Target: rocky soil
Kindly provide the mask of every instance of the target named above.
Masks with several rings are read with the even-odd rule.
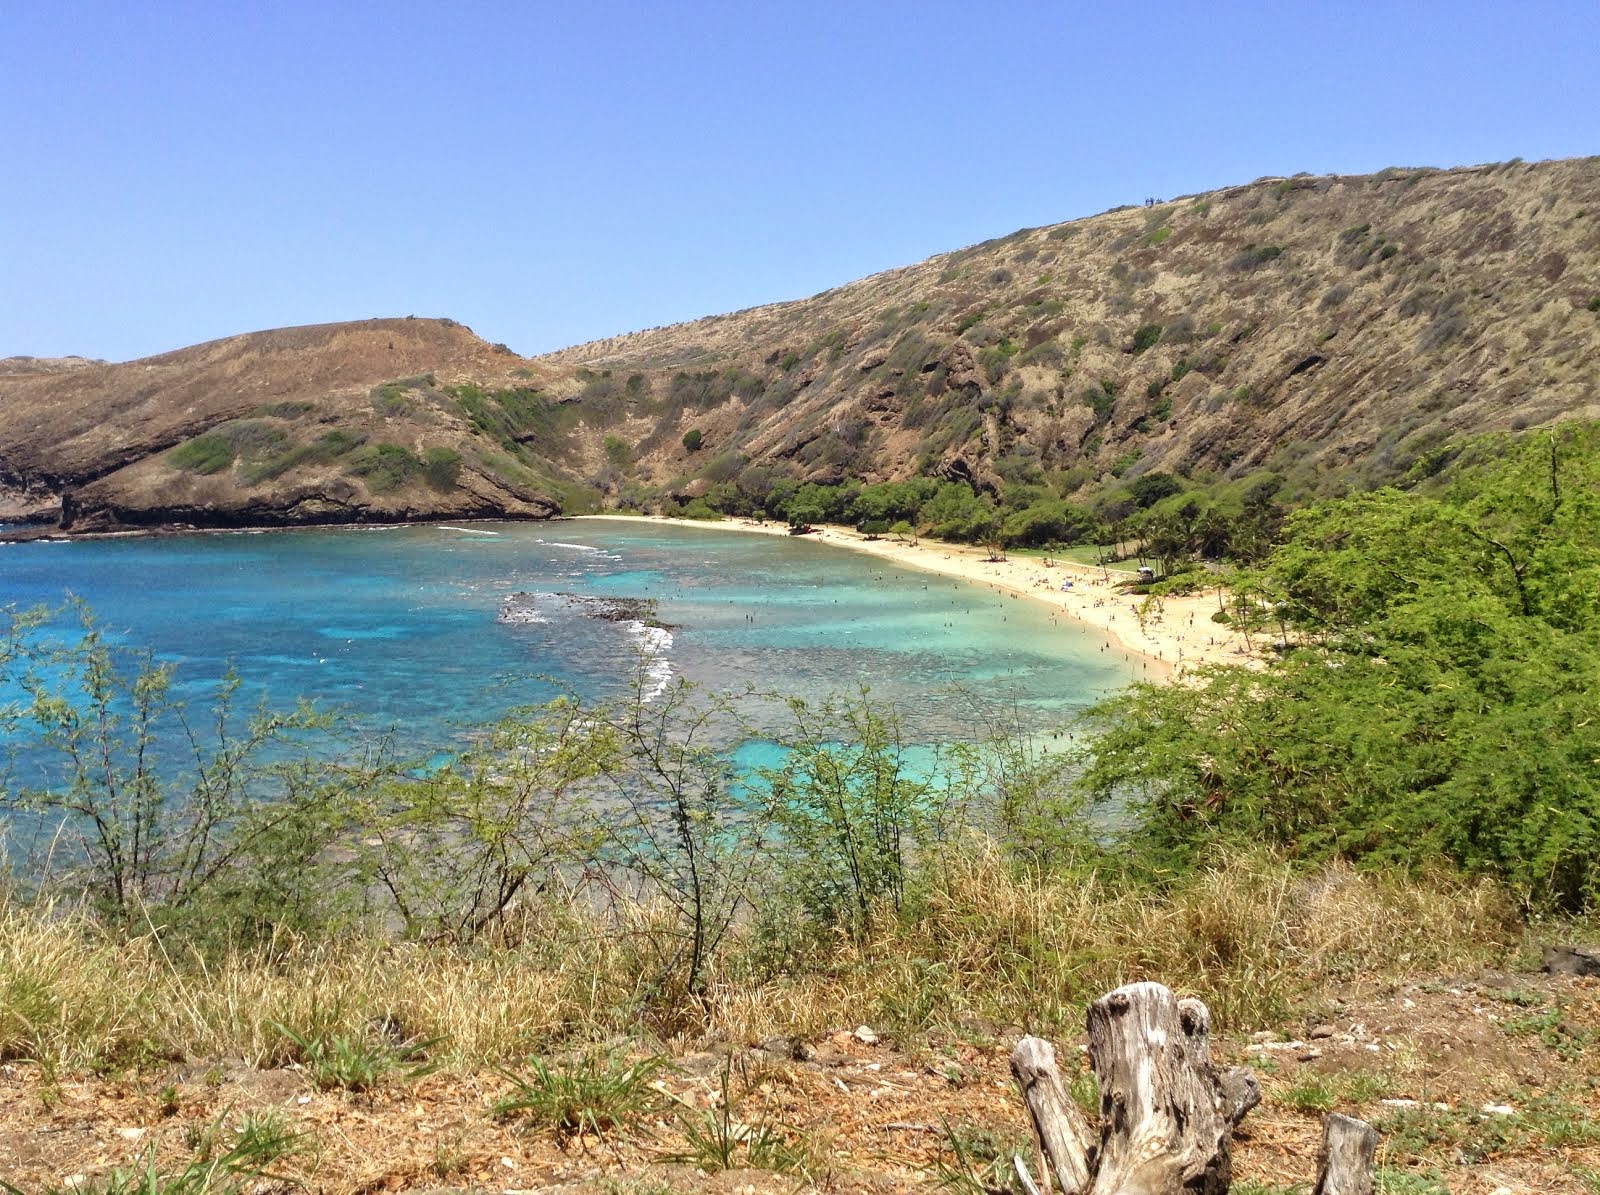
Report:
[[[975,1194],[997,1157],[1028,1148],[1024,1115],[1008,1074],[1008,1049],[1023,1027],[972,1023],[893,1042],[867,1027],[845,1027],[814,1041],[699,1042],[656,1080],[649,1108],[599,1132],[560,1133],[544,1122],[491,1116],[489,1107],[531,1069],[393,1079],[365,1093],[319,1089],[306,1068],[258,1072],[225,1059],[187,1059],[120,1076],[46,1075],[25,1062],[0,1065],[0,1172],[21,1191],[40,1191],[153,1159],[173,1171],[205,1149],[209,1127],[221,1122],[224,1143],[249,1119],[274,1114],[300,1137],[273,1172],[317,1192],[498,1191],[646,1192],[891,1191],[950,1185]],[[1356,1113],[1381,1128],[1380,1191],[1593,1195],[1600,1174],[1600,979],[1491,972],[1375,988],[1354,980],[1267,1029],[1218,1037],[1222,1058],[1256,1068],[1267,1098],[1245,1121],[1235,1147],[1235,1191],[1259,1194],[1308,1190],[1324,1112]],[[733,1165],[725,1169],[685,1131],[731,1125]],[[756,1168],[740,1143],[765,1130],[786,1146]],[[1069,1060],[1076,1042],[1058,1043]]]

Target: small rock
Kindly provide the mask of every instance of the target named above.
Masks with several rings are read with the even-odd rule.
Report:
[[[793,1039],[782,1036],[774,1036],[763,1040],[758,1044],[757,1049],[762,1052],[788,1059],[800,1058],[800,1047]]]
[[[1501,1104],[1488,1103],[1482,1106],[1482,1112],[1489,1115],[1506,1116],[1516,1115],[1516,1111],[1512,1106]]]
[[[806,1060],[818,1066],[827,1067],[840,1066],[851,1060],[847,1051],[830,1041],[821,1044],[813,1049]]]
[[[877,1044],[880,1039],[878,1034],[867,1025],[861,1025],[854,1030],[854,1037],[863,1044],[872,1045]]]
[[[1600,977],[1600,950],[1581,946],[1557,945],[1546,949],[1540,969],[1548,974],[1584,977]]]
[[[1420,1107],[1418,1101],[1410,1099],[1388,1098],[1379,1101],[1383,1106],[1404,1109]]]
[[[1308,1037],[1312,1040],[1321,1040],[1331,1038],[1335,1036],[1335,1031],[1333,1027],[1325,1024],[1314,1026],[1309,1032]]]
[[[1300,1062],[1308,1062],[1322,1057],[1322,1051],[1317,1048],[1310,1048],[1301,1052],[1297,1057]]]
[[[1263,1030],[1251,1034],[1249,1038],[1250,1042],[1259,1044],[1277,1040],[1278,1035],[1274,1031]]]
[[[145,1129],[137,1127],[128,1127],[115,1129],[117,1135],[127,1140],[136,1141],[143,1137],[146,1131]]]
[[[704,1051],[685,1055],[677,1060],[677,1066],[687,1074],[703,1077],[715,1074],[724,1066],[724,1058],[716,1053]]]

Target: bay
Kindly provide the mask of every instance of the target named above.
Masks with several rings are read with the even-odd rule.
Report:
[[[301,696],[340,713],[344,728],[368,735],[393,734],[410,749],[450,749],[509,709],[569,692],[591,699],[620,695],[639,682],[647,693],[680,676],[723,692],[750,686],[812,700],[865,687],[902,711],[914,736],[927,739],[975,736],[970,696],[1008,711],[1034,733],[1053,733],[1079,708],[1131,680],[1131,665],[1100,636],[1037,606],[971,583],[894,566],[878,559],[805,539],[597,519],[542,524],[494,523],[0,544],[0,603],[25,606],[81,597],[112,639],[176,664],[179,690],[203,700],[230,665],[240,677],[243,700],[285,706]],[[593,599],[651,599],[664,630],[598,616]]]

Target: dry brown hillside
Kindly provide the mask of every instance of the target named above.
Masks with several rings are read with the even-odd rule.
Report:
[[[491,346],[454,321],[407,318],[300,327],[246,334],[124,364],[84,363],[73,369],[22,370],[0,377],[0,519],[61,512],[63,524],[74,530],[174,524],[216,526],[507,514],[543,516],[557,508],[537,459],[508,435],[504,445],[478,434],[450,387],[468,383],[531,389],[539,373],[502,346]]]
[[[996,481],[1042,473],[1068,488],[1149,470],[1242,472],[1268,462],[1308,474],[1355,465],[1354,482],[1392,478],[1440,442],[1465,432],[1520,427],[1600,412],[1600,158],[1445,170],[1390,170],[1371,176],[1278,178],[1006,236],[809,298],[576,346],[540,359],[544,365],[577,370],[568,391],[622,419],[649,479],[679,487],[710,463],[715,476],[748,459],[812,478],[899,478],[917,470]],[[703,431],[703,448],[689,454],[679,440],[690,427]]]
[[[385,319],[247,334],[127,364],[14,358],[0,364],[0,520],[59,521],[70,530],[490,516],[542,517],[577,501],[694,494],[726,481],[757,496],[777,478],[885,480],[920,473],[970,479],[986,489],[1021,481],[1080,496],[1155,469],[1202,479],[1270,466],[1294,477],[1301,492],[1391,480],[1459,435],[1600,414],[1600,157],[1541,163],[1272,180],[1016,233],[796,301],[610,338],[527,361],[447,320]]]

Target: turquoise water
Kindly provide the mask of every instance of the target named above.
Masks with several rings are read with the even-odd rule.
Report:
[[[1013,709],[1028,727],[1047,732],[1084,704],[1125,683],[1137,666],[1098,637],[1038,606],[980,586],[902,568],[815,541],[592,519],[545,524],[480,524],[0,544],[0,603],[59,603],[69,591],[85,600],[115,639],[177,663],[179,685],[200,699],[230,663],[241,677],[244,699],[284,705],[301,696],[342,712],[346,726],[375,734],[393,732],[410,748],[448,747],[507,710],[570,690],[590,699],[621,693],[637,680],[642,662],[646,691],[679,676],[726,691],[746,685],[812,698],[865,686],[904,709],[915,735],[931,738],[972,733],[962,688]],[[562,595],[654,599],[667,632],[596,617],[591,605]]]

